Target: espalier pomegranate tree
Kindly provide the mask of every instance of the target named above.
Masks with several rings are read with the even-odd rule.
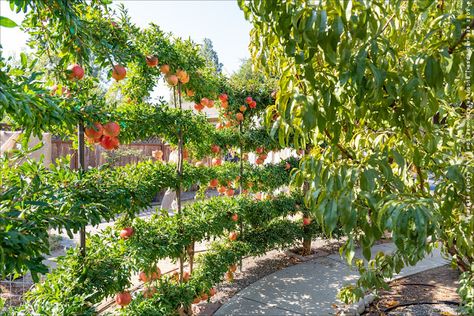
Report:
[[[295,147],[304,149],[308,141],[317,144],[303,160],[296,175],[296,183],[308,181],[310,186],[305,200],[311,212],[328,234],[340,224],[349,239],[342,250],[349,262],[353,262],[355,244],[361,244],[367,262],[354,260],[362,275],[356,285],[347,287],[340,295],[346,301],[361,297],[365,291],[383,286],[384,280],[407,265],[414,265],[439,245],[463,273],[459,290],[467,314],[474,313],[473,284],[474,267],[473,184],[474,158],[472,154],[473,124],[473,82],[472,69],[474,62],[472,29],[474,22],[472,2],[464,0],[444,1],[284,1],[239,1],[245,15],[253,24],[251,49],[254,61],[269,73],[280,73],[275,105],[269,108],[268,118],[276,111],[280,117],[275,121],[267,120],[268,125],[283,142],[288,133],[296,135],[293,140]],[[371,255],[370,247],[386,232],[390,232],[397,247],[395,253]]]
[[[25,304],[9,313],[82,315],[97,313],[96,305],[111,298],[123,308],[119,312],[129,315],[188,313],[190,304],[206,300],[215,293],[214,285],[224,279],[231,280],[241,257],[262,254],[271,249],[297,244],[302,238],[319,234],[320,226],[309,218],[290,220],[288,216],[309,212],[303,201],[303,194],[295,187],[291,193],[274,196],[270,193],[281,186],[290,184],[290,171],[299,165],[299,159],[292,158],[277,164],[263,164],[269,151],[281,148],[258,123],[258,117],[274,99],[273,85],[260,79],[258,89],[216,75],[205,63],[193,41],[173,38],[154,25],[142,30],[132,24],[123,8],[118,14],[108,8],[108,1],[78,2],[51,1],[11,1],[12,7],[27,12],[24,24],[39,57],[47,56],[49,67],[39,69],[23,53],[20,66],[15,67],[2,60],[0,73],[1,97],[8,102],[1,103],[2,120],[6,116],[13,127],[24,129],[25,144],[31,134],[38,136],[43,132],[51,132],[62,137],[76,139],[76,126],[82,126],[90,147],[99,145],[111,151],[121,144],[150,137],[160,137],[179,148],[179,165],[148,161],[133,166],[92,168],[85,170],[71,170],[65,160],[48,169],[33,161],[25,161],[22,152],[1,158],[1,225],[0,236],[2,252],[0,270],[2,276],[31,273],[35,281],[48,270],[42,262],[49,250],[48,229],[65,229],[71,236],[90,224],[95,225],[122,215],[113,227],[88,237],[87,250],[72,249],[58,261],[58,266],[25,295]],[[149,207],[157,192],[170,187],[179,192],[197,183],[201,188],[216,187],[223,196],[199,201],[180,209],[175,216],[157,214],[147,219],[136,218],[137,212]],[[196,108],[220,106],[222,120],[216,128],[203,116],[181,108],[182,97],[195,101]],[[174,92],[172,106],[162,102],[151,104],[148,95],[159,80],[164,80]],[[166,258],[180,260],[180,270],[177,274],[163,276],[156,262]],[[195,259],[192,244],[215,238],[208,252]],[[240,164],[222,162],[222,157],[228,149],[236,149],[240,156]],[[138,277],[143,283],[143,290],[130,292],[131,278]],[[207,156],[214,156],[212,166],[206,167],[194,161]],[[255,152],[258,156],[256,167],[245,161],[247,152]],[[102,88],[105,82],[111,83],[109,89]]]

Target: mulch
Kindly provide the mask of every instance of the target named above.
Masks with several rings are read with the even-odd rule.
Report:
[[[459,315],[456,310],[460,301],[459,295],[456,292],[458,285],[459,272],[446,265],[441,267],[432,269],[394,281],[390,283],[390,290],[380,292],[379,297],[363,314],[373,316],[377,315],[398,316],[404,315],[423,316],[430,316],[439,315],[444,316]]]

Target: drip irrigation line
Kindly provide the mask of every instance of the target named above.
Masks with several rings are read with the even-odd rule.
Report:
[[[385,313],[391,311],[400,307],[403,307],[417,305],[434,305],[441,304],[450,305],[454,305],[459,306],[459,302],[452,301],[448,300],[442,300],[438,301],[424,301],[418,302],[404,303],[400,304],[387,308],[383,311]]]

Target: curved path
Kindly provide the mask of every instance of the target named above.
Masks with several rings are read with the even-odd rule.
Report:
[[[356,282],[358,275],[357,271],[347,265],[345,261],[337,253],[324,257],[317,258],[311,261],[295,265],[276,272],[263,278],[241,291],[224,304],[214,315],[218,316],[239,315],[318,315],[334,315],[336,311],[333,304],[343,305],[336,297],[338,291],[344,284]],[[435,249],[431,255],[420,262],[415,266],[405,268],[394,279],[400,278],[447,264],[447,260],[442,257],[439,250]],[[372,249],[373,256],[380,251],[388,253],[393,251],[395,246],[391,243],[375,245]],[[356,251],[356,257],[362,258],[361,251]]]

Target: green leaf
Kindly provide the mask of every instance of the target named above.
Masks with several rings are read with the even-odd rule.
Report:
[[[21,64],[23,68],[26,68],[27,66],[27,57],[25,53],[23,51],[20,55],[21,60]]]
[[[6,17],[2,16],[0,16],[0,26],[11,28],[18,26],[17,23],[10,19]]]

